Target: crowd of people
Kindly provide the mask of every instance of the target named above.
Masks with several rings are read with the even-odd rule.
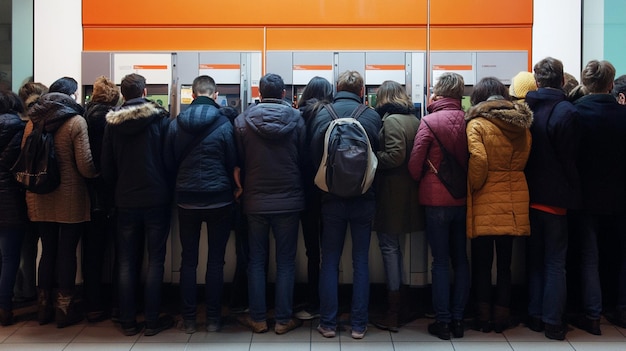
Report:
[[[302,325],[302,320],[319,318],[318,332],[325,337],[336,337],[339,320],[339,265],[348,231],[351,235],[353,276],[350,304],[350,336],[362,340],[369,325],[397,333],[404,322],[399,318],[408,298],[401,293],[403,282],[402,236],[424,229],[432,256],[432,305],[435,321],[428,326],[428,333],[445,340],[463,337],[466,329],[499,333],[518,324],[511,314],[513,241],[517,237],[525,237],[528,298],[526,326],[550,339],[564,340],[568,323],[599,336],[602,312],[613,323],[626,329],[626,229],[623,222],[626,206],[626,75],[615,80],[615,68],[607,61],[590,61],[581,73],[581,84],[564,72],[561,61],[548,57],[534,64],[533,72],[519,72],[508,87],[494,77],[483,78],[472,88],[470,109],[461,109],[466,87],[462,76],[448,71],[437,78],[423,118],[400,83],[386,80],[378,87],[376,107],[363,107],[364,80],[357,71],[342,72],[335,85],[318,76],[308,83],[295,107],[285,97],[285,84],[279,75],[268,73],[259,80],[259,101],[241,112],[217,104],[219,91],[213,78],[202,74],[192,82],[193,101],[176,117],[147,98],[146,79],[137,73],[125,76],[118,87],[107,76],[96,79],[90,101],[84,107],[79,104],[77,81],[63,76],[48,88],[39,83],[26,83],[18,92],[0,91],[0,325],[13,324],[13,301],[36,299],[39,324],[55,323],[60,329],[86,319],[91,322],[114,318],[124,335],[154,335],[175,325],[174,316],[161,313],[162,286],[172,203],[177,211],[181,248],[180,287],[181,331],[191,334],[199,330],[197,277],[202,223],[206,222],[208,254],[204,288],[205,331],[218,332],[222,327],[225,250],[231,231],[235,230],[237,269],[229,302],[233,312],[247,311],[237,319],[254,332],[284,334]],[[10,171],[33,129],[52,134],[61,183],[49,194],[26,191]],[[343,133],[362,133],[370,157],[367,166],[377,171],[371,185],[359,174],[351,175],[362,191],[348,196],[331,189],[329,172],[347,167],[328,154],[336,139],[328,140],[341,120]],[[384,315],[370,320],[369,249],[373,230],[377,236],[385,272],[387,292]],[[294,291],[297,243],[301,226],[307,255],[307,300],[305,306],[294,312]],[[581,313],[566,318],[567,270],[580,272]],[[102,295],[105,249],[109,241],[115,242],[114,303]],[[273,323],[269,323],[266,293],[269,258],[273,250],[276,264]],[[604,284],[601,278],[601,253],[607,248],[617,248],[611,280],[618,284]],[[77,305],[77,246],[82,241],[82,309]],[[609,306],[601,300],[607,287],[615,290],[616,306]],[[38,238],[42,248],[35,289],[35,261]],[[494,255],[497,259],[495,292],[492,287]],[[469,301],[473,301],[473,312],[465,311]],[[138,295],[142,295],[143,307],[137,307]],[[276,247],[270,251],[270,232]],[[350,144],[355,154],[363,150]],[[466,314],[475,318],[466,325]]]

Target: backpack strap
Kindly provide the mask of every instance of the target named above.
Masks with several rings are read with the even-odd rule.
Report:
[[[359,104],[355,110],[353,110],[353,111],[349,117],[350,118],[358,119],[362,113],[366,111],[369,108],[363,104]],[[337,113],[332,104],[325,104],[324,106],[328,111],[332,119],[335,120],[340,118]]]
[[[340,118],[337,113],[332,104],[328,103],[330,104],[324,104],[323,107],[325,107],[329,113],[333,121]]]

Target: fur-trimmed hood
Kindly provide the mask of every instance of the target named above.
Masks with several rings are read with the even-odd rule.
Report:
[[[503,99],[497,99],[493,100],[487,100],[471,107],[466,114],[465,120],[468,121],[474,118],[482,117],[490,120],[502,128],[502,126],[507,124],[517,128],[530,128],[533,120],[533,114],[532,112],[526,103],[513,102]],[[502,121],[499,123],[496,121]]]
[[[124,134],[135,134],[141,131],[153,121],[157,116],[167,116],[169,113],[156,103],[143,98],[139,98],[129,100],[123,105],[118,108],[107,113],[106,118],[107,123],[113,128],[119,128],[119,131]]]

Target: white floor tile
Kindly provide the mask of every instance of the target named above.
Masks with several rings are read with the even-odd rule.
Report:
[[[185,350],[186,351],[204,351],[208,350],[231,351],[249,351],[250,347],[250,343],[237,343],[230,342],[226,343],[212,343],[208,345],[206,344],[194,343],[196,344],[189,344]]]
[[[446,342],[428,333],[426,325],[413,325],[411,326],[406,326],[400,329],[399,333],[391,333],[391,338],[394,343],[397,342]]]
[[[573,342],[626,342],[626,339],[622,333],[615,327],[611,325],[605,324],[601,324],[602,336],[593,335],[587,332],[580,329],[574,328],[567,333],[566,338],[568,341]],[[623,349],[626,350],[626,345]]]
[[[4,343],[30,343],[28,344],[37,343],[69,343],[84,329],[85,325],[77,325],[59,329],[53,323],[48,325],[42,326],[37,325],[36,327],[26,325],[20,328],[7,338],[5,339]]]
[[[172,329],[165,330],[156,335],[152,336],[145,336],[141,333],[137,343],[187,343],[190,338],[190,334],[187,334],[175,328],[170,328]]]
[[[505,342],[507,341],[503,333],[497,333],[493,332],[487,333],[480,332],[480,331],[469,330],[464,332],[464,338],[452,339],[453,342],[461,342],[459,343],[468,342]]]
[[[543,332],[535,332],[525,327],[518,326],[518,327],[504,331],[505,338],[510,342],[516,341],[533,342],[538,342],[551,341],[546,338]]]
[[[129,343],[133,344],[140,338],[140,334],[133,336],[125,336],[118,327],[112,327],[108,328],[102,327],[86,326],[71,342],[86,343]]]
[[[439,351],[454,351],[454,348],[451,342],[442,340],[442,342],[398,342],[394,341],[393,345],[395,351],[414,351],[418,350]]]
[[[130,351],[133,347],[133,343],[87,343],[73,342],[66,347],[63,351]]]
[[[301,327],[288,332],[287,334],[277,335],[272,328],[268,332],[259,334],[257,333],[253,333],[252,338],[252,343],[263,343],[267,342],[274,343],[289,343],[310,342],[311,338],[311,332],[310,328]]]
[[[0,350],[5,351],[62,351],[66,347],[67,343],[48,343],[44,344],[38,343],[33,343],[29,344],[25,343],[23,344],[0,344]]]
[[[565,341],[560,341],[550,340],[546,339],[546,341],[536,342],[521,342],[517,341],[513,342],[509,342],[514,351],[574,351],[574,349],[569,342]]]
[[[310,342],[285,343],[281,343],[263,342],[261,343],[252,343],[250,346],[250,351],[287,351],[302,350],[306,350],[310,349]]]
[[[335,343],[323,342],[312,342],[310,345],[310,350],[313,351],[341,351],[341,345],[339,342]]]
[[[362,338],[359,342],[350,342],[346,343],[342,341],[341,346],[341,351],[394,351],[394,345],[389,342],[372,342]]]
[[[187,346],[185,343],[137,343],[132,347],[132,351],[185,351]]]
[[[508,342],[459,342],[453,341],[452,343],[455,351],[511,351],[513,350],[511,346]]]
[[[626,342],[571,342],[571,344],[576,351],[622,351],[626,350]]]

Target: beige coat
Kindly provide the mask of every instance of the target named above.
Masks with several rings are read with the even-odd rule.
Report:
[[[505,100],[495,100],[480,103],[470,109],[466,115],[468,146],[470,156],[468,168],[468,183],[469,189],[467,201],[467,236],[471,238],[490,235],[502,235],[523,236],[530,235],[529,212],[529,195],[524,170],[530,152],[531,136],[529,129],[533,119],[532,112],[525,103],[518,104]]]
[[[81,115],[76,115],[64,122],[54,134],[54,142],[56,155],[61,177],[61,182],[58,188],[47,194],[37,194],[26,191],[26,198],[28,214],[31,221],[41,222],[74,223],[90,221],[90,201],[89,196],[84,178],[93,178],[97,176],[97,172],[93,163],[89,142],[86,121]],[[33,128],[33,124],[30,120],[26,126],[22,146]]]

